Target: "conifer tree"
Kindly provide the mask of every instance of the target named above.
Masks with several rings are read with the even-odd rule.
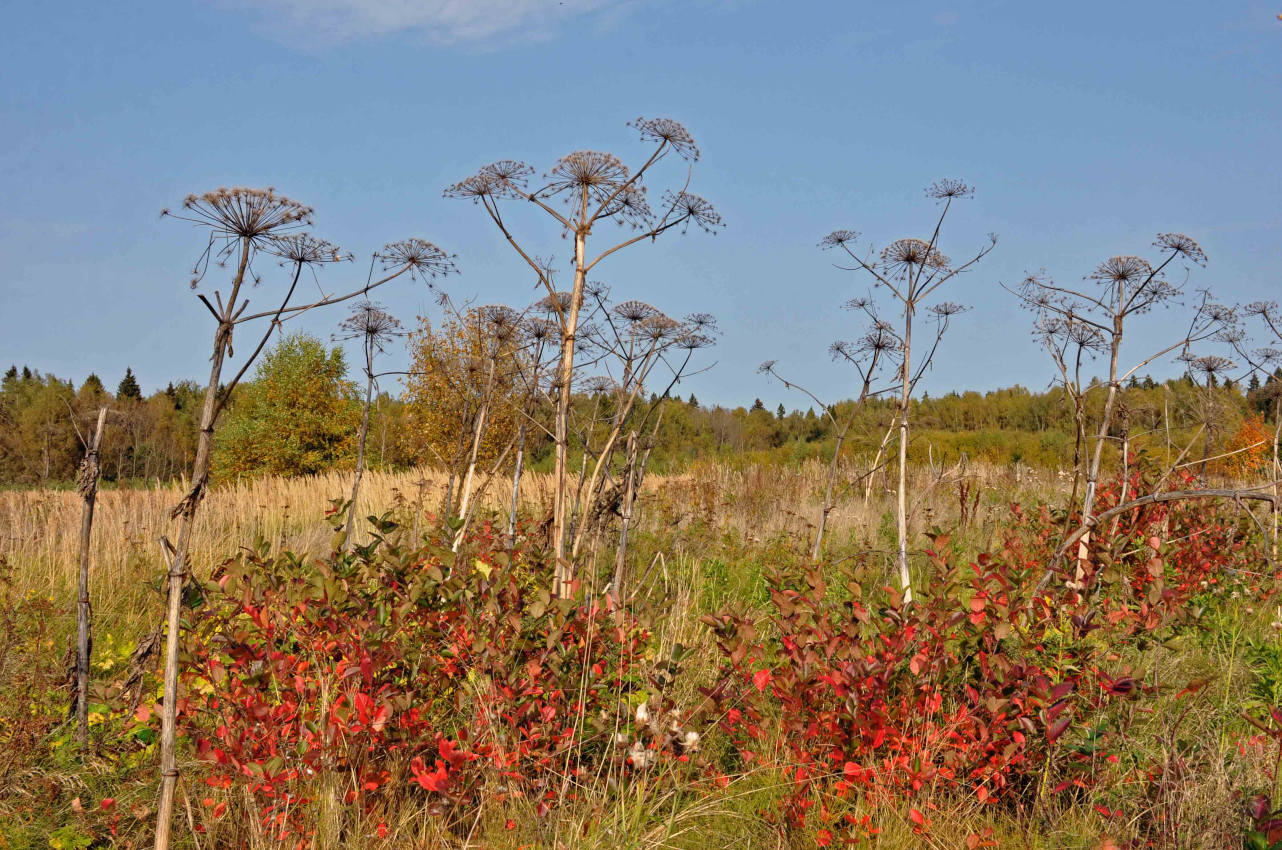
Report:
[[[101,394],[105,393],[105,388],[100,378],[94,373],[90,373],[85,380],[81,388],[81,393]]]
[[[127,400],[142,401],[142,395],[140,387],[132,371],[128,366],[125,374],[118,386],[116,394],[117,399],[121,401]]]

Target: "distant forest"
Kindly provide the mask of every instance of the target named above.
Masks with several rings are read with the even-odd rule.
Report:
[[[0,486],[64,486],[72,482],[83,451],[81,442],[102,404],[111,408],[101,454],[104,480],[142,485],[177,478],[190,468],[196,444],[195,430],[203,388],[193,381],[177,381],[145,394],[130,370],[111,389],[94,373],[79,385],[24,365],[7,369],[0,387]],[[304,474],[353,465],[352,443],[359,409],[358,393],[338,348],[327,352],[317,343],[315,355],[328,365],[329,383],[292,394],[265,387],[273,378],[263,372],[237,389],[227,433],[222,432],[215,478],[263,473]],[[911,418],[916,425],[910,455],[921,462],[950,463],[960,459],[1048,468],[1071,466],[1074,448],[1074,411],[1062,388],[1036,392],[1017,386],[984,393],[969,391],[913,400]],[[700,459],[732,463],[799,463],[812,458],[830,459],[835,443],[834,421],[817,407],[768,409],[759,399],[739,407],[705,406],[694,395],[666,400],[653,448],[652,469],[673,473]],[[1264,382],[1253,376],[1245,387],[1230,380],[1207,387],[1189,375],[1159,383],[1145,376],[1125,385],[1114,436],[1127,432],[1135,451],[1173,446],[1176,453],[1195,436],[1199,453],[1213,453],[1240,440],[1245,424],[1272,422],[1282,388],[1281,370]],[[434,462],[432,419],[422,414],[429,402],[409,392],[396,394],[379,392],[371,416],[369,450],[371,467],[394,468]],[[842,452],[869,459],[875,455],[895,411],[892,400],[870,400],[857,413]],[[536,470],[550,464],[550,442],[533,428],[528,458]],[[585,419],[602,402],[584,391],[575,400]],[[1087,392],[1087,419],[1097,420],[1103,392]],[[839,422],[849,415],[852,402],[841,402],[831,411]],[[233,458],[221,444],[230,439],[243,448]],[[251,397],[265,392],[271,403],[250,403]],[[253,457],[243,456],[246,444],[256,449]]]

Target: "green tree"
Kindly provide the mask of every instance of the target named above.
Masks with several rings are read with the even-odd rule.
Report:
[[[260,362],[253,382],[243,386],[232,401],[226,424],[220,429],[214,455],[214,470],[217,477],[265,474],[310,474],[350,464],[354,458],[355,434],[361,411],[353,384],[347,380],[347,366],[341,348],[328,349],[319,339],[301,332],[283,338]]]
[[[116,394],[117,399],[121,401],[129,400],[136,401],[142,401],[142,397],[141,389],[135,377],[132,372],[131,368],[127,367],[126,372],[119,384]]]
[[[88,394],[96,397],[105,393],[105,388],[100,378],[94,373],[90,373],[85,380],[80,390],[81,394]]]

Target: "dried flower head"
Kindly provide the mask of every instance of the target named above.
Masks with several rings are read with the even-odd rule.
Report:
[[[585,379],[581,385],[584,391],[592,395],[605,395],[615,392],[619,385],[612,378],[605,376],[592,376]]]
[[[537,310],[549,314],[561,314],[569,311],[573,300],[573,293],[566,291],[559,291],[545,296],[534,305]]]
[[[600,211],[599,216],[605,218],[615,218],[621,225],[626,224],[638,228],[650,222],[653,216],[646,194],[645,188],[632,183],[624,186],[605,203]]]
[[[661,313],[647,318],[638,325],[639,332],[654,343],[658,343],[676,336],[678,331],[681,327],[680,323]]]
[[[341,340],[363,338],[372,349],[383,352],[387,344],[396,337],[404,335],[401,322],[374,302],[363,300],[356,305],[351,315],[340,323],[340,332],[335,338]]]
[[[483,167],[475,174],[446,188],[442,194],[448,198],[468,198],[475,202],[486,197],[511,198],[525,197],[525,189],[529,176],[534,173],[532,168],[523,162],[512,160],[501,160]]]
[[[316,265],[353,260],[352,254],[345,254],[336,246],[329,242],[306,233],[273,236],[267,244],[267,250],[286,261],[300,265]]]
[[[1130,284],[1140,283],[1153,275],[1153,267],[1144,259],[1130,255],[1112,257],[1100,264],[1089,278],[1108,283],[1125,285]]]
[[[235,187],[223,188],[198,195],[189,195],[182,204],[188,215],[174,217],[209,226],[217,238],[237,238],[259,240],[297,230],[312,223],[313,209],[276,194],[273,188],[258,189]]]
[[[447,275],[457,271],[453,257],[432,243],[419,238],[410,238],[385,245],[375,256],[381,261],[383,271],[407,266],[413,275],[422,275],[428,278]]]
[[[646,119],[639,117],[628,125],[638,130],[643,141],[654,141],[666,145],[674,150],[686,160],[695,161],[699,160],[700,152],[691,135],[683,125],[671,119],[665,118]]]
[[[524,333],[529,340],[536,342],[541,342],[559,337],[555,324],[543,318],[529,317],[524,321]]]
[[[505,305],[489,305],[479,309],[478,314],[487,331],[497,344],[504,345],[516,339],[521,330],[522,316],[517,310]]]
[[[881,256],[882,265],[895,274],[907,272],[914,268],[946,269],[949,264],[949,259],[937,249],[933,248],[928,242],[915,238],[904,238],[893,242],[882,251]]]
[[[758,374],[771,373],[777,362],[776,360],[766,360],[756,370]]]
[[[687,315],[684,321],[691,331],[709,333],[718,333],[716,319],[712,314],[704,312],[698,312]]]
[[[843,229],[831,232],[820,241],[819,247],[824,250],[828,250],[837,247],[844,247],[857,241],[860,235],[857,231]]]
[[[1236,368],[1236,363],[1224,357],[1216,355],[1208,355],[1196,357],[1184,357],[1188,362],[1190,370],[1205,376],[1208,380]]]
[[[211,259],[220,265],[247,242],[251,253],[267,246],[271,240],[296,232],[311,224],[313,209],[275,193],[274,188],[258,189],[236,187],[222,188],[198,195],[190,195],[183,201],[183,214],[176,214],[167,209],[161,212],[162,217],[171,217],[209,228],[209,242],[192,269],[191,288],[196,288],[206,273]]]
[[[967,306],[954,302],[944,302],[931,306],[928,310],[929,313],[941,319],[945,319],[951,316],[959,314],[968,310]]]
[[[613,308],[613,312],[631,324],[637,324],[653,316],[659,315],[660,311],[647,303],[637,300],[631,300],[620,303]]]
[[[687,328],[678,331],[674,341],[674,346],[688,351],[692,351],[710,346],[715,344],[715,337],[709,334],[691,331]]]
[[[674,192],[670,191],[665,194],[664,202],[670,213],[673,226],[680,224],[684,233],[692,222],[706,233],[715,233],[718,228],[724,226],[724,222],[711,203],[700,196],[684,191]]]
[[[973,187],[958,179],[944,179],[934,182],[926,191],[927,196],[937,200],[950,200],[956,198],[967,198],[973,196],[974,191]]]
[[[574,190],[568,202],[578,202],[578,192],[586,190],[589,199],[597,203],[603,202],[629,179],[629,169],[619,158],[609,153],[594,151],[576,151],[561,158],[552,169],[549,175],[550,181],[542,194],[554,195],[569,190]]]
[[[1164,233],[1158,235],[1154,244],[1161,252],[1181,256],[1200,266],[1205,266],[1207,262],[1207,256],[1198,243],[1190,237],[1181,233]]]
[[[1257,301],[1246,304],[1243,308],[1244,313],[1251,316],[1267,317],[1273,317],[1277,315],[1279,307],[1278,303],[1274,301]]]

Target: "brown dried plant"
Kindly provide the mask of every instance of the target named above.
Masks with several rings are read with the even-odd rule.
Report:
[[[909,439],[909,403],[916,385],[930,365],[951,317],[965,309],[954,302],[929,302],[940,290],[983,259],[996,246],[996,236],[989,234],[989,243],[963,262],[955,263],[940,250],[939,243],[942,228],[954,200],[973,196],[973,189],[962,180],[939,180],[926,189],[926,195],[941,206],[929,239],[910,237],[893,241],[879,253],[869,249],[860,254],[854,249],[861,235],[852,230],[835,230],[821,241],[820,247],[826,250],[841,250],[857,265],[839,268],[864,272],[872,278],[874,288],[888,290],[899,310],[899,324],[895,330],[886,322],[883,330],[897,338],[900,352],[898,386],[900,395],[897,414],[899,436],[897,498],[897,566],[905,601],[912,600],[912,585],[908,559],[907,450]],[[918,312],[927,312],[936,322],[935,339],[920,364],[913,364],[913,338],[914,322]]]
[[[366,299],[358,302],[352,314],[340,323],[340,331],[335,338],[339,340],[360,340],[364,361],[363,366],[367,381],[360,428],[358,434],[356,467],[343,535],[343,548],[350,548],[358,498],[365,465],[365,451],[370,419],[370,412],[377,375],[374,368],[374,359],[377,354],[385,353],[387,345],[394,339],[405,335],[401,322],[377,304]]]
[[[579,150],[560,158],[539,182],[533,181],[534,169],[518,160],[500,160],[444,190],[445,197],[468,199],[481,206],[508,243],[537,275],[539,283],[551,299],[550,313],[560,330],[560,361],[556,370],[553,438],[555,445],[554,497],[551,550],[555,566],[553,592],[558,596],[570,595],[575,574],[572,557],[567,550],[570,510],[568,464],[571,398],[580,325],[589,275],[604,258],[644,240],[652,240],[670,230],[687,231],[691,225],[710,233],[722,227],[722,219],[708,201],[687,191],[687,185],[665,193],[657,209],[651,206],[644,181],[655,166],[671,154],[692,162],[698,159],[699,151],[687,129],[673,120],[638,118],[630,124],[653,149],[639,167],[632,169],[612,153]],[[556,292],[550,264],[527,249],[506,213],[511,203],[519,201],[551,217],[573,243],[572,286],[566,299]],[[589,255],[589,240],[608,221],[634,232],[593,255]]]
[[[178,775],[175,748],[178,666],[181,606],[194,518],[208,486],[211,454],[217,421],[240,380],[281,323],[308,311],[356,298],[405,274],[431,278],[454,271],[452,260],[433,244],[417,239],[391,244],[374,256],[382,261],[383,276],[374,280],[372,272],[363,285],[342,295],[327,294],[304,304],[292,304],[302,272],[349,258],[329,243],[302,232],[311,223],[312,209],[276,193],[274,189],[224,188],[186,198],[179,213],[161,212],[205,229],[207,242],[193,269],[192,288],[198,287],[207,279],[211,260],[221,267],[235,263],[226,298],[215,288],[212,302],[203,292],[197,295],[217,323],[213,339],[210,374],[200,418],[197,449],[187,493],[171,514],[180,521],[176,544],[168,556],[168,592],[160,756],[161,787],[157,809],[156,850],[167,850],[170,841],[173,804]],[[255,258],[264,253],[275,257],[292,273],[278,308],[248,314],[250,299],[244,295],[247,282],[254,286],[262,280],[254,268]],[[227,358],[234,356],[233,339],[235,328],[260,319],[268,319],[267,328],[234,377],[224,385],[222,373]]]

